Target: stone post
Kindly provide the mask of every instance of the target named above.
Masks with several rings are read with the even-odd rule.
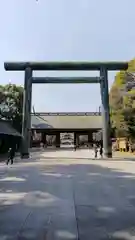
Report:
[[[103,77],[100,84],[101,94],[102,112],[103,129],[102,127],[103,135],[103,140],[104,156],[108,158],[111,158],[112,156],[112,151],[111,134],[110,136],[111,131],[110,120],[109,103],[108,85],[108,78],[107,69],[103,67],[100,70],[100,77]]]
[[[88,134],[88,145],[90,148],[90,144],[91,145],[93,140],[92,137],[92,132],[89,131]]]
[[[56,135],[56,148],[60,148],[60,132],[57,132]]]
[[[46,146],[46,133],[44,132],[42,132],[42,142],[44,145],[45,148]]]
[[[25,69],[25,77],[24,88],[23,105],[23,110],[22,127],[22,148],[21,155],[22,153],[22,158],[28,158],[29,156],[30,139],[31,125],[31,106],[32,88],[32,71],[29,67]]]
[[[77,142],[76,139],[77,141],[76,136],[76,132],[74,132],[74,147],[76,147],[77,143]]]
[[[79,147],[80,142],[79,137],[79,133],[76,133],[76,145],[78,149]]]

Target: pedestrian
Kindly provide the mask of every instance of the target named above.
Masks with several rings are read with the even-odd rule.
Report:
[[[100,156],[102,159],[103,155],[103,149],[101,144],[100,146]]]
[[[15,156],[16,148],[16,144],[13,145],[13,146],[9,148],[8,155],[7,166],[10,161],[11,161],[11,164],[13,164],[13,161]]]
[[[97,158],[98,148],[97,150],[97,146],[98,145],[94,144],[94,148],[95,158]]]

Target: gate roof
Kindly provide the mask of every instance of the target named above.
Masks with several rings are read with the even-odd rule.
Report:
[[[102,117],[100,113],[98,112],[89,112],[85,113],[81,112],[77,113],[69,112],[71,113],[64,112],[66,113],[37,113],[31,114],[31,128],[34,129],[45,129],[49,130],[54,129],[101,129],[102,127]]]
[[[21,137],[21,135],[17,130],[12,127],[9,121],[3,120],[0,119],[0,135],[8,135],[12,136]]]

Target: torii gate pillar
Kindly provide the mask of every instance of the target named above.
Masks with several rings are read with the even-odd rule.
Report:
[[[109,105],[109,101],[108,84],[108,73],[106,68],[105,67],[101,67],[103,68],[100,68],[100,76],[104,78],[103,79],[100,83],[101,96],[102,112],[102,120],[103,124],[102,128],[103,144],[104,153],[104,157],[111,158],[112,156],[112,150],[111,133],[110,115]]]
[[[21,156],[23,158],[28,158],[29,156],[30,141],[32,140],[30,139],[31,133],[31,107],[32,89],[32,71],[29,67],[25,69],[24,89],[23,102],[23,109],[22,126],[22,139]]]

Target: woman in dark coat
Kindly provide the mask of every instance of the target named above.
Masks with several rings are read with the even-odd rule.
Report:
[[[103,156],[103,148],[101,144],[100,146],[100,153],[101,159]]]

